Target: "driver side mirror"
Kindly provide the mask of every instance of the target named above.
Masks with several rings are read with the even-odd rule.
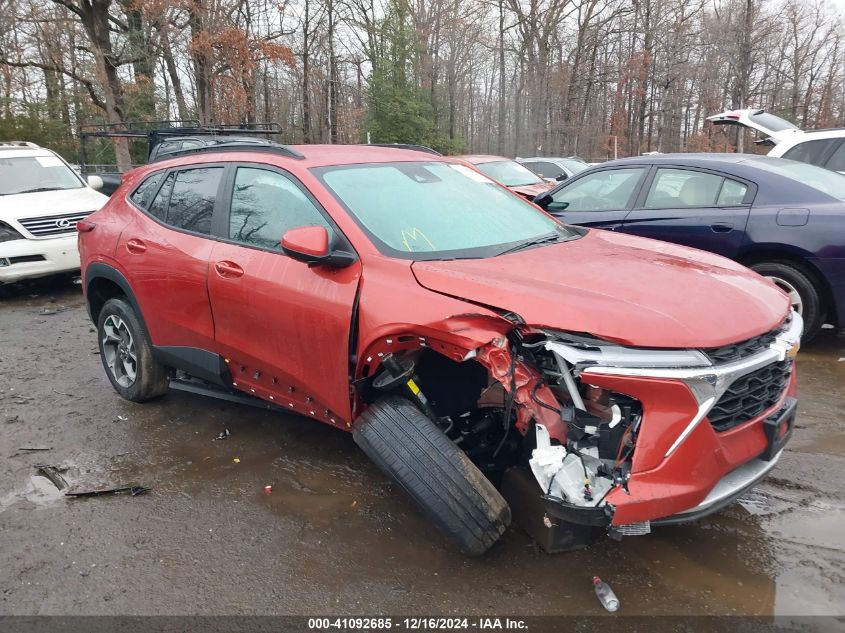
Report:
[[[559,182],[566,180],[568,177],[569,176],[565,173],[561,173],[561,174],[557,176],[555,180]]]
[[[564,211],[569,206],[569,202],[555,201],[550,193],[546,192],[546,193],[541,194],[534,199],[534,203],[536,204],[545,210],[550,212],[557,211]]]
[[[553,202],[553,197],[547,192],[543,192],[545,193],[540,194],[534,198],[533,202],[539,206],[544,209],[548,209],[549,204]]]
[[[344,267],[353,263],[356,258],[352,253],[340,250],[332,250],[329,241],[329,235],[327,229],[322,226],[306,226],[291,229],[282,236],[281,244],[283,252],[291,258],[304,262],[311,266],[323,265],[335,267]]]

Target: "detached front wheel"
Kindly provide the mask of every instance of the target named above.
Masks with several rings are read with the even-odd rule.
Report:
[[[136,402],[142,402],[165,394],[169,386],[169,370],[154,358],[151,345],[132,307],[123,298],[111,298],[104,304],[98,317],[98,339],[101,358],[107,375],[115,390],[125,399]]]
[[[492,484],[470,460],[438,427],[411,402],[398,396],[386,396],[373,403],[359,418],[353,426],[353,438],[376,465],[407,492],[427,517],[433,522],[465,553],[476,556],[485,553],[501,536],[510,524],[511,514],[508,504]]]

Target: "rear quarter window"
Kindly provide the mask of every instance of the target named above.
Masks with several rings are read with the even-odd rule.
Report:
[[[130,199],[138,206],[146,210],[153,197],[165,172],[157,172],[144,179],[141,183],[130,195]]]
[[[840,143],[842,139],[820,139],[800,143],[796,145],[783,154],[783,158],[818,166],[824,166],[828,155],[835,145]]]

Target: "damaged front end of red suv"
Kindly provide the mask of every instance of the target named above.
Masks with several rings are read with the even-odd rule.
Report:
[[[359,360],[355,382],[359,408],[393,390],[413,399],[491,480],[499,482],[503,472],[514,467],[531,468],[548,526],[561,522],[606,529],[611,536],[648,534],[652,525],[684,522],[705,516],[727,505],[759,481],[777,463],[794,421],[796,380],[793,363],[803,325],[800,315],[792,313],[772,330],[743,341],[712,348],[655,349],[624,345],[591,335],[561,331],[526,323],[517,313],[492,314],[485,310],[403,330],[397,325],[391,335],[376,338]]]

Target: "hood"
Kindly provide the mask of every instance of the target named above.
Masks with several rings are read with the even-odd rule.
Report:
[[[591,229],[582,239],[534,248],[488,259],[416,262],[411,266],[418,283],[429,290],[517,313],[530,325],[574,332],[583,332],[631,346],[667,348],[716,347],[745,340],[776,328],[789,313],[790,303],[786,295],[764,278],[736,263],[716,255],[663,242]]]
[[[552,188],[559,183],[553,182],[543,182],[531,185],[526,185],[512,186],[508,188],[518,194],[531,200],[538,195]]]
[[[95,211],[99,209],[108,201],[108,197],[87,186],[73,189],[6,195],[0,197],[0,219],[24,219],[30,217],[38,217],[48,215],[57,215],[87,211]]]

